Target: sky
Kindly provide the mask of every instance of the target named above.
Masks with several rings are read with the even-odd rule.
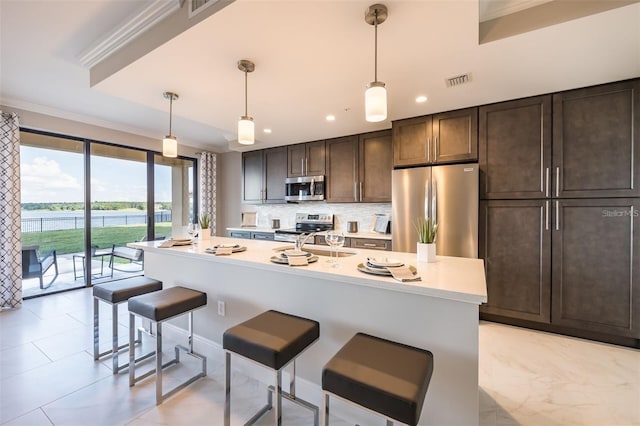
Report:
[[[25,146],[21,146],[21,195],[23,203],[34,202],[82,202],[84,189],[83,166],[83,154]],[[92,189],[92,201],[146,201],[146,163],[102,157],[91,156]],[[171,168],[167,166],[156,166],[155,171],[156,190],[155,199],[159,202],[171,200]]]

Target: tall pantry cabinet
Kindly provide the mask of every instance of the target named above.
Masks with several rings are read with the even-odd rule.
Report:
[[[479,109],[479,157],[481,177],[480,256],[485,260],[489,302],[481,308],[482,317],[601,340],[617,342],[638,347],[640,341],[640,154],[637,132],[640,127],[640,80],[633,80],[485,106]]]

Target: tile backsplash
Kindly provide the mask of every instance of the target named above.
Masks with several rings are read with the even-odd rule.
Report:
[[[315,214],[328,213],[334,215],[334,225],[335,229],[347,232],[347,221],[358,221],[358,231],[363,232],[371,230],[374,214],[384,214],[391,215],[391,203],[350,203],[330,204],[322,202],[306,202],[308,203],[292,204],[254,205],[242,205],[242,212],[256,211],[257,215],[257,227],[271,228],[271,219],[280,219],[280,228],[284,229],[295,227],[295,217],[296,213],[308,213]]]

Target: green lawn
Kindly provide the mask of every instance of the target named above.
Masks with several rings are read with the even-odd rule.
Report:
[[[22,233],[22,246],[39,245],[41,254],[56,248],[57,254],[65,254],[81,252],[83,251],[84,230],[61,230],[55,231],[28,233]],[[117,246],[123,246],[131,242],[140,241],[142,237],[146,235],[146,225],[131,225],[129,226],[118,226],[92,229],[92,245],[96,245],[100,248],[111,248],[114,244]],[[155,226],[156,235],[163,235],[167,237],[171,235],[171,223],[162,223]]]

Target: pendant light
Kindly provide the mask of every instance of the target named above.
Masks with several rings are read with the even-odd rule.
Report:
[[[238,63],[238,69],[244,72],[245,76],[245,108],[244,115],[240,117],[238,124],[238,143],[245,145],[250,145],[254,144],[255,131],[253,119],[247,112],[247,73],[253,72],[255,68],[254,63],[248,60],[240,60]]]
[[[169,130],[169,134],[163,138],[163,156],[173,158],[177,157],[177,141],[176,137],[172,135],[172,105],[173,101],[178,99],[178,94],[171,92],[164,92],[163,95],[165,99],[169,99],[170,103]]]
[[[374,81],[368,84],[365,94],[365,101],[366,121],[371,122],[379,122],[387,119],[387,94],[385,84],[377,80],[377,30],[378,24],[382,24],[388,16],[387,7],[382,4],[374,4],[368,8],[365,14],[365,21],[369,24],[375,26],[374,75]]]

